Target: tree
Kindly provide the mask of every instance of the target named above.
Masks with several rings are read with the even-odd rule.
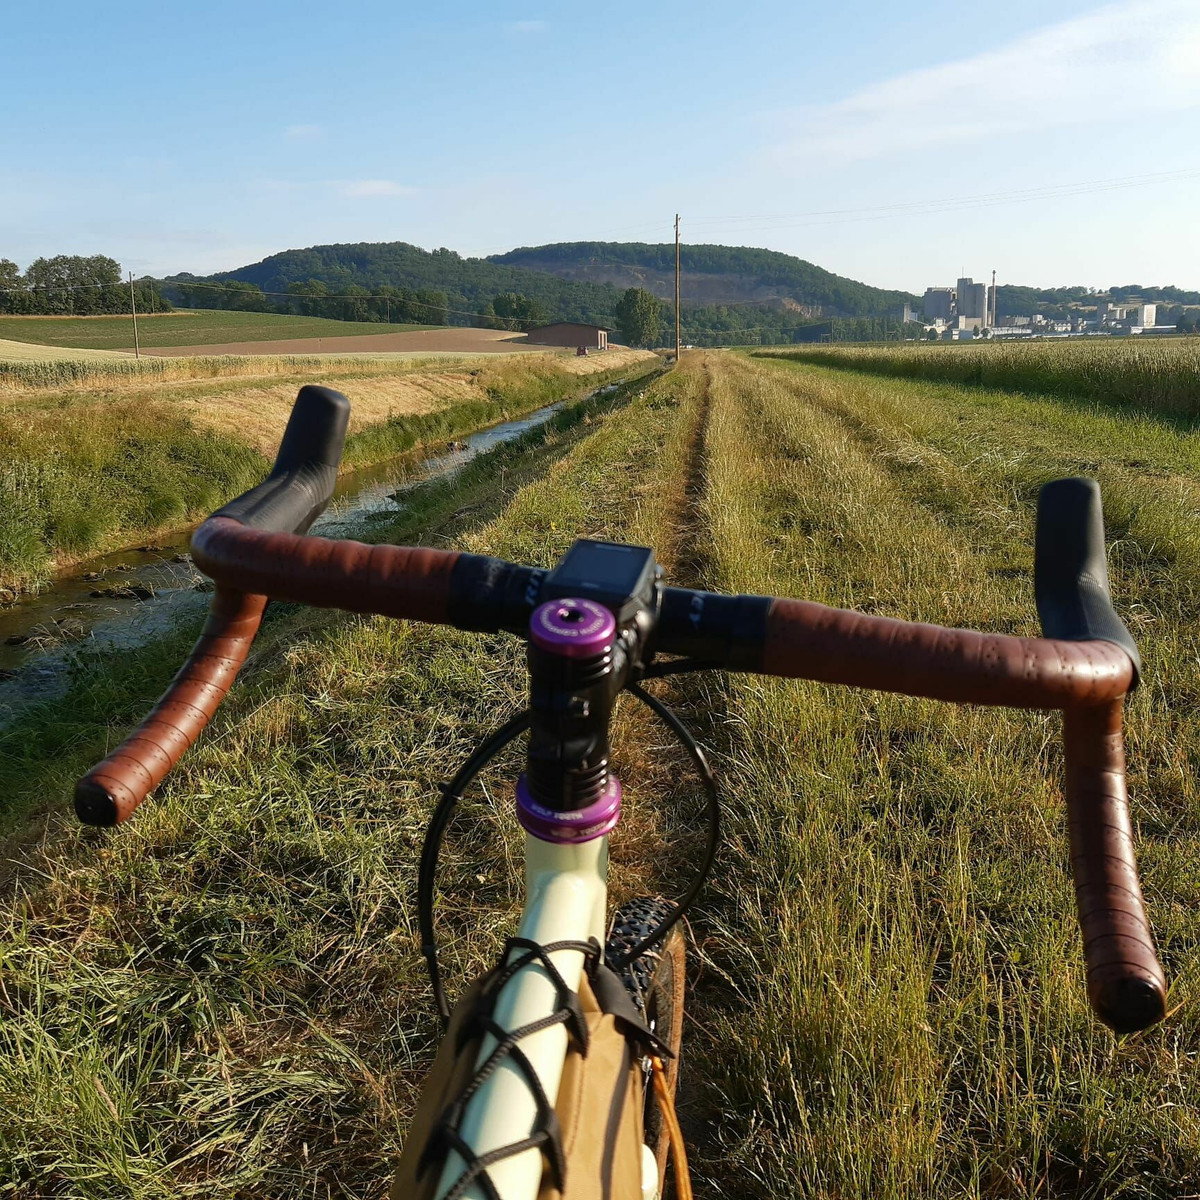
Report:
[[[28,295],[18,264],[6,258],[0,258],[0,312],[9,313],[22,313],[27,311]]]
[[[631,346],[646,347],[655,345],[661,337],[663,305],[652,293],[640,288],[627,289],[615,308],[616,321],[622,341]]]
[[[538,301],[520,293],[506,292],[494,297],[484,308],[482,314],[490,328],[520,332],[546,323],[549,319],[547,311]]]

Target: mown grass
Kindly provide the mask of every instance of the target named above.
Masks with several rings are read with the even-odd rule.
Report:
[[[200,393],[83,396],[68,392],[49,402],[41,396],[0,409],[0,587],[13,591],[43,582],[58,564],[79,559],[170,527],[180,527],[207,513],[260,478],[270,462],[255,444],[258,423],[249,418],[206,428],[220,416],[195,410],[206,402],[217,410],[233,401],[228,380]],[[518,360],[474,365],[470,375],[460,372],[445,375],[446,407],[427,413],[400,413],[350,434],[343,463],[349,468],[368,465],[532,410],[631,373],[620,368],[584,378],[562,371],[551,357],[522,357]],[[323,377],[355,397],[355,384],[380,390],[375,376]],[[260,403],[273,417],[273,436],[279,437],[286,409],[264,395]],[[394,385],[401,391],[408,375],[401,369]],[[422,380],[437,393],[438,376]],[[290,379],[293,387],[305,382],[301,376]],[[386,402],[375,403],[386,414]]]
[[[0,937],[0,1175],[16,1195],[86,1197],[381,1196],[437,1037],[411,917],[418,844],[436,790],[476,737],[521,703],[524,684],[519,643],[385,621],[293,612],[272,621],[237,693],[170,786],[117,833],[76,832],[64,821],[50,829]],[[594,408],[588,437],[555,462],[573,431],[552,428],[526,468],[545,475],[513,495],[501,517],[462,538],[465,546],[548,564],[576,533],[637,533],[642,515],[658,514],[656,456],[670,453],[681,398],[677,379],[667,379],[610,421]],[[453,987],[493,955],[520,902],[519,830],[509,810],[504,770],[497,770],[450,832],[443,881],[445,965]],[[426,496],[447,520],[471,521],[461,508],[495,506],[501,478],[522,483],[520,452],[509,448]],[[635,882],[660,821],[632,786],[631,818],[615,853],[633,857]],[[62,751],[23,772],[27,782],[60,785],[69,766]],[[120,737],[146,683],[132,678],[110,728]],[[414,531],[406,525],[376,535],[401,540]],[[113,701],[111,695],[91,707],[93,722]],[[435,525],[428,507],[407,518]]]
[[[437,328],[429,325],[352,322],[312,317],[201,309],[162,314],[139,314],[138,336],[141,347],[165,347],[277,340],[291,338],[358,336]],[[0,339],[74,348],[133,350],[132,320],[128,314],[91,317],[38,317],[0,316]]]
[[[1200,849],[1197,597],[1191,551],[1200,523],[1154,460],[1144,422],[1128,419],[1125,432],[1150,459],[1107,479],[1115,594],[1146,652],[1147,683],[1129,710],[1130,780],[1150,912],[1172,983],[1172,1016],[1157,1030],[1118,1042],[1089,1014],[1067,865],[1056,717],[975,709],[749,677],[730,677],[722,689],[730,804],[727,847],[704,929],[717,974],[700,990],[695,1071],[711,1136],[695,1152],[717,1195],[865,1197],[1180,1197],[1200,1188],[1200,1031],[1194,1010]],[[902,383],[714,355],[704,505],[709,582],[725,589],[787,594],[901,617],[1036,633],[1031,574],[1032,514],[1037,485],[1048,475],[1089,470],[1122,423],[1016,397]]]
[[[1135,338],[937,345],[909,344],[892,347],[825,347],[767,353],[762,355],[885,375],[1091,399],[1165,416],[1192,419],[1200,415],[1200,338],[1145,339]]]
[[[677,696],[706,731],[724,777],[726,835],[712,884],[693,920],[696,939],[682,1097],[700,1195],[760,1197],[1184,1197],[1200,1189],[1195,962],[1199,905],[1196,601],[1186,547],[1200,517],[1176,526],[1178,477],[1148,456],[1127,478],[1142,501],[1126,526],[1115,484],[1114,592],[1146,651],[1147,683],[1129,710],[1131,786],[1150,910],[1174,987],[1164,1027],[1118,1043],[1087,1012],[1057,781],[1056,717],[949,706],[748,676],[689,681]],[[56,824],[22,876],[22,894],[0,939],[0,1172],[17,1195],[101,1197],[381,1196],[436,1040],[412,919],[416,856],[435,790],[476,738],[522,704],[521,653],[516,642],[372,620],[285,611],[274,620],[235,695],[165,792],[116,833],[80,833]],[[903,616],[1033,633],[1030,534],[1033,490],[1044,472],[1080,469],[1120,424],[1029,398],[946,388],[923,426],[910,420],[915,385],[723,355],[693,356],[557,461],[551,448],[528,469],[545,474],[506,497],[487,473],[419,519],[471,549],[547,564],[578,534],[624,537],[663,546],[676,579],[732,589],[787,593]],[[508,803],[515,753],[468,802],[446,845],[441,922],[447,976],[460,982],[490,959],[520,904],[520,839]],[[674,890],[687,864],[695,798],[659,731],[622,706],[616,758],[629,801],[613,852],[614,892]],[[24,770],[32,790],[67,772],[62,752]],[[1130,417],[1125,430],[1146,456],[1169,452]],[[127,693],[109,728],[120,737],[139,708]]]

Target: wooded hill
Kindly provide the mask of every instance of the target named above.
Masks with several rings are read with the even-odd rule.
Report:
[[[700,244],[681,247],[685,307],[751,304],[775,307],[813,317],[898,316],[904,303],[916,304],[919,298],[910,293],[876,288],[832,273],[806,261],[781,252],[755,248]],[[569,280],[614,285],[621,288],[642,287],[667,301],[674,297],[674,244],[575,242],[522,248],[488,259],[492,263],[538,271]]]
[[[633,243],[569,243],[521,249],[490,258],[467,258],[446,247],[430,251],[402,242],[327,245],[281,252],[254,264],[206,277],[174,276],[166,282],[183,287],[200,283],[249,284],[267,293],[290,293],[319,284],[330,294],[398,288],[442,293],[450,324],[469,324],[485,304],[501,293],[519,293],[537,302],[552,318],[611,324],[616,303],[627,287],[643,287],[666,300],[673,295],[674,246]],[[895,316],[911,294],[874,288],[833,274],[797,258],[773,251],[717,246],[687,246],[683,251],[685,325],[697,336],[713,331],[798,325],[820,316]],[[215,307],[220,294],[197,287],[193,295],[179,294],[182,303]]]

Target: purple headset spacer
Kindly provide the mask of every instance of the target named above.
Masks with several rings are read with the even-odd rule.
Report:
[[[603,653],[611,646],[616,634],[616,622],[612,613],[605,607],[589,599],[567,598],[541,604],[530,617],[530,637],[535,644],[548,653],[570,658],[587,658]]]
[[[558,844],[579,844],[607,835],[618,823],[621,805],[621,787],[615,775],[610,774],[605,790],[599,799],[583,809],[563,812],[546,809],[535,800],[529,792],[525,774],[521,773],[517,786],[517,814],[519,822],[529,833],[543,841]]]

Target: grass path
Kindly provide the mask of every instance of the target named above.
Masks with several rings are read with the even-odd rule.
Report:
[[[1113,589],[1147,651],[1149,683],[1130,709],[1131,788],[1150,909],[1180,1007],[1163,1028],[1118,1044],[1087,1012],[1058,786],[1057,720],[738,676],[723,687],[731,825],[707,937],[717,973],[700,995],[701,1062],[694,1073],[725,1136],[698,1152],[712,1178],[747,1195],[864,1197],[1179,1196],[1195,1191],[1200,1178],[1197,1017],[1187,1002],[1196,982],[1200,742],[1192,571],[1159,537],[1180,514],[1175,488],[1151,463],[1112,491],[1120,542]],[[1088,433],[1048,401],[1038,412],[1003,395],[964,393],[716,355],[706,464],[710,583],[728,590],[780,593],[916,619],[1035,633],[1031,580],[1032,506],[1036,485],[1051,472],[1074,470],[1112,430],[1102,420]],[[1195,517],[1175,530],[1176,546],[1194,537]],[[1136,490],[1141,505],[1126,529],[1121,516]]]

